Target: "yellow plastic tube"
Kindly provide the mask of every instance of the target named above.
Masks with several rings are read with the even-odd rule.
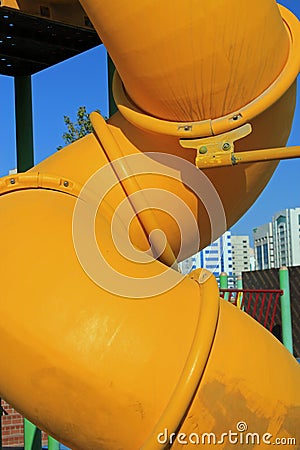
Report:
[[[106,123],[97,113],[92,115],[94,133],[65,148],[27,172],[0,179],[0,249],[1,253],[0,352],[0,394],[35,424],[75,450],[142,450],[194,448],[197,438],[204,448],[211,446],[207,439],[217,440],[220,448],[228,448],[237,432],[240,449],[245,444],[246,432],[255,433],[252,448],[265,448],[279,439],[296,439],[288,448],[296,449],[299,442],[300,392],[300,368],[288,351],[269,333],[243,312],[219,299],[217,282],[208,271],[196,271],[186,278],[172,268],[174,262],[192,254],[218,236],[247,210],[268,182],[276,163],[255,163],[237,167],[213,169],[206,174],[193,166],[194,152],[181,148],[178,136],[185,132],[191,137],[200,122],[209,121],[211,134],[219,133],[218,122],[227,130],[249,118],[253,133],[237,143],[237,151],[285,145],[292,122],[295,99],[295,79],[299,69],[299,23],[291,14],[270,0],[200,2],[175,0],[171,2],[128,2],[126,9],[120,1],[81,0],[113,57],[121,78],[119,112]],[[179,135],[168,131],[175,124]]]
[[[80,0],[91,19],[114,62],[123,82],[128,95],[136,105],[151,116],[171,121],[197,121],[220,118],[246,105],[266,91],[285,69],[291,76],[285,77],[286,83],[277,98],[282,95],[295,78],[299,70],[299,59],[289,61],[290,45],[290,13],[287,18],[285,7],[279,10],[274,0],[258,1],[226,2],[222,0],[206,1],[191,1],[184,3],[179,0],[171,3],[155,1],[145,4],[132,0],[125,9],[122,1]]]
[[[250,121],[253,132],[235,144],[235,152],[264,148],[273,148],[285,146],[289,135],[295,106],[296,88],[295,79],[299,71],[300,63],[299,51],[300,39],[299,21],[286,8],[279,6],[272,0],[262,3],[258,1],[248,1],[228,4],[221,1],[182,4],[180,0],[172,4],[152,2],[142,6],[139,2],[133,1],[125,12],[118,2],[109,3],[101,1],[82,0],[82,3],[114,61],[120,76],[114,84],[114,96],[120,111],[109,120],[114,134],[123,154],[137,152],[167,152],[194,163],[195,151],[181,148],[179,138],[192,138],[218,134],[231,130]],[[231,168],[213,169],[204,172],[217,190],[225,211],[226,225],[213,232],[206,208],[184,185],[168,188],[180,196],[193,213],[199,227],[201,238],[200,246],[196,246],[193,232],[190,240],[182,250],[180,259],[187,257],[207,245],[235,223],[251,206],[266,185],[277,166],[277,162],[270,161]],[[179,253],[180,233],[165,215],[155,210],[156,221],[164,232],[175,256]],[[150,183],[139,181],[141,188],[148,187]]]
[[[218,437],[241,421],[246,422],[249,429],[261,434],[271,433],[272,439],[292,437],[298,439],[299,399],[299,366],[274,337],[242,312],[219,300],[217,283],[209,272],[198,272],[187,278],[151,258],[146,265],[130,261],[119,253],[111,236],[111,219],[113,215],[109,200],[102,202],[95,219],[95,230],[98,245],[110,267],[111,279],[99,271],[99,279],[91,279],[91,274],[81,266],[79,248],[82,243],[89,255],[89,223],[82,219],[78,236],[74,230],[74,209],[94,196],[92,190],[82,197],[79,183],[74,183],[70,177],[58,177],[49,174],[27,173],[5,178],[1,187],[1,250],[5,258],[2,268],[1,336],[1,394],[31,421],[73,449],[147,449],[165,448],[173,438],[175,447],[181,443],[173,437],[179,429],[190,439],[196,439],[194,434],[215,433]],[[65,150],[74,151],[99,148],[94,136],[88,136]],[[136,295],[126,296],[126,277],[135,282]],[[118,183],[113,196],[125,195]],[[151,295],[151,285],[159,287],[155,294]],[[126,239],[126,226],[120,238]],[[121,283],[113,281],[116,272]],[[168,287],[160,281],[164,275]],[[288,388],[282,381],[289,378]],[[97,261],[92,259],[92,265],[97,268]]]
[[[112,283],[104,288],[92,281],[83,270],[76,255],[72,235],[72,218],[78,192],[72,181],[52,176],[34,176],[24,174],[14,178],[14,190],[7,179],[8,188],[2,188],[1,211],[3,236],[0,249],[7,258],[1,269],[3,285],[1,309],[1,393],[25,416],[58,439],[77,449],[99,449],[140,448],[172,398],[179,396],[184,410],[191,399],[208,357],[216,327],[219,305],[217,284],[212,276],[201,286],[152,259],[146,265],[128,261],[117,252],[110,237],[110,228],[105,204],[100,210],[96,220],[97,239],[101,249],[109,253],[108,258],[112,272],[117,271],[120,279],[130,276],[135,282],[137,297],[123,297],[125,286]],[[145,287],[148,278],[153,285],[164,276],[174,289],[160,289],[158,293],[147,298],[147,292],[141,292],[139,279]],[[177,412],[169,426],[177,427],[182,416]],[[88,226],[84,223],[82,232],[88,233]],[[208,295],[211,302],[202,302]],[[184,336],[178,331],[184,328]],[[13,282],[17,274],[18,283]]]

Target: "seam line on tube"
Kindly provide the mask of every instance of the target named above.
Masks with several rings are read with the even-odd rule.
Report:
[[[102,116],[98,112],[94,112],[89,116],[93,125],[95,134],[107,157],[110,163],[118,159],[124,157],[124,155],[118,143],[114,137],[108,125]],[[134,203],[130,197],[131,194],[136,191],[143,192],[138,183],[134,174],[131,173],[130,168],[125,161],[119,166],[125,176],[126,180],[130,185],[129,191],[124,185],[124,183],[120,180],[120,184],[128,199],[134,211],[137,212]],[[159,228],[159,225],[151,208],[148,208],[147,221],[145,218],[142,220],[139,213],[135,213],[139,221],[147,239],[148,240],[149,235],[152,230]],[[176,258],[170,244],[166,240],[166,246],[161,256],[163,256],[165,260],[170,267],[176,268]],[[119,176],[115,167],[112,167],[118,179],[122,178],[124,177]],[[147,206],[146,198],[145,200],[145,206]]]
[[[0,196],[14,192],[18,192],[28,190],[44,190],[66,194],[81,201],[85,201],[81,196],[81,192],[84,186],[83,185],[68,178],[55,176],[52,174],[37,172],[27,172],[23,173],[19,173],[0,178]],[[111,214],[114,210],[110,204],[103,200],[102,204],[103,210],[108,212],[106,213]],[[93,192],[89,191],[88,195],[89,195],[91,201],[98,201]]]
[[[190,405],[193,400],[204,372],[210,353],[213,343],[218,322],[220,302],[217,285],[216,286],[216,291],[214,296],[205,292],[207,282],[202,283],[196,281],[199,287],[200,306],[197,327],[189,354],[179,380],[172,396],[165,410],[146,441],[139,450],[161,450],[162,446],[157,439],[158,434],[166,428],[171,433],[176,432],[181,425]]]
[[[0,180],[0,195],[4,195],[11,192],[30,189],[40,189],[56,191],[70,195],[78,198],[82,188],[81,184],[65,177],[60,177],[45,173],[35,172],[26,172],[24,173],[15,174],[4,177]]]
[[[129,98],[126,93],[121,79],[117,71],[115,71],[113,82],[113,95],[118,108],[123,117],[135,126],[143,130],[160,134],[181,137],[187,137],[212,136],[212,127],[210,119],[196,122],[179,122],[169,121],[150,116],[140,110]]]

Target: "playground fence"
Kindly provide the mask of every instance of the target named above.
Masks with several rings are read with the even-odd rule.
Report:
[[[280,298],[283,294],[283,290],[264,290],[260,289],[256,290],[230,289],[224,289],[220,288],[220,296],[244,311],[260,323],[271,332],[274,325],[276,312]]]

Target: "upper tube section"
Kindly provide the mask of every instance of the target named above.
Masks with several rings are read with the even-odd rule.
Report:
[[[289,37],[275,0],[248,0],[232,1],[214,0],[209,2],[201,0],[143,1],[132,0],[124,6],[124,1],[81,0],[82,5],[88,14],[113,60],[124,84],[127,93],[136,105],[150,115],[166,120],[187,121],[199,121],[221,117],[244,106],[257,97],[271,85],[280,74],[286,63],[289,50]]]

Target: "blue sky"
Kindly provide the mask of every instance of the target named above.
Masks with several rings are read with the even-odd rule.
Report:
[[[32,77],[34,113],[34,129],[35,163],[39,162],[54,152],[59,145],[64,145],[61,137],[65,129],[63,117],[66,114],[74,118],[79,106],[86,106],[89,112],[99,108],[103,115],[108,115],[106,65],[106,54],[104,46],[100,46],[83,54],[36,74]],[[273,214],[282,209],[300,206],[300,159],[288,161],[281,161],[276,171],[266,189],[252,207],[232,229],[233,234],[251,234],[254,227],[270,221]],[[8,171],[16,166],[15,157],[14,103],[13,84],[13,78],[0,76],[0,93],[1,97],[0,110],[0,176],[7,175]],[[293,127],[288,145],[300,145],[300,79],[297,105]],[[300,18],[300,0],[280,0],[282,4],[286,6]]]

